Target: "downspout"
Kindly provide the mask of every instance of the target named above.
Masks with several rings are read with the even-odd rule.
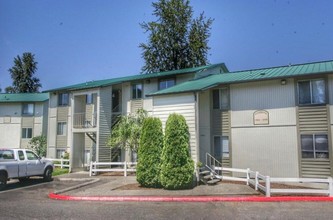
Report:
[[[195,92],[195,101],[196,99],[195,106],[195,127],[196,133],[195,131],[196,145],[196,155],[195,166],[197,181],[199,181],[199,173],[197,167],[198,162],[200,157],[200,150],[199,146],[200,142],[199,127],[199,92]]]

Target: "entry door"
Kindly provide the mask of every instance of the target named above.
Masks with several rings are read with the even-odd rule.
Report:
[[[121,102],[120,104],[120,97],[121,93],[120,90],[113,90],[112,93],[112,106],[113,112],[120,112],[120,108],[121,110],[120,106]]]
[[[228,136],[214,136],[214,143],[213,154],[216,159],[222,163],[227,162],[222,160],[226,160],[229,161],[229,140]]]
[[[31,176],[32,175],[42,175],[44,171],[44,166],[45,164],[41,162],[41,161],[37,155],[31,151],[26,151],[27,163],[27,175]]]

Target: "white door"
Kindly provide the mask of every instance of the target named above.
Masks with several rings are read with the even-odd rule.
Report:
[[[18,157],[19,171],[19,177],[23,177],[27,176],[27,161],[23,151],[21,150],[18,151],[18,155],[19,159]]]

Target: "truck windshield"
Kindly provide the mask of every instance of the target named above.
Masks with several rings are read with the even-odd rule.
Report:
[[[10,160],[14,159],[14,154],[13,150],[0,150],[0,160]]]

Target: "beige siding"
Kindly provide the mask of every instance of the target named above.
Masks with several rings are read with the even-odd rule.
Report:
[[[69,110],[69,107],[58,107],[57,110],[57,121],[60,122],[67,122]]]
[[[161,119],[164,129],[165,125],[167,119],[170,114],[175,113],[181,114],[185,117],[187,124],[189,128],[190,138],[190,149],[193,161],[198,161],[197,153],[196,126],[195,104],[193,94],[181,94],[183,95],[171,96],[166,96],[154,97],[154,103],[153,116]],[[179,100],[183,100],[185,104],[179,104]]]
[[[230,85],[230,92],[231,108],[233,111],[248,110],[273,109],[286,108],[295,106],[295,95],[294,80],[288,79],[286,85],[281,85],[279,80],[274,80],[262,82],[257,82],[240,84]]]
[[[199,94],[199,145],[200,156],[199,160],[203,163],[205,163],[205,154],[210,152],[211,150],[211,130],[210,125],[211,127],[211,123],[210,116],[211,118],[210,109],[210,93],[209,91],[205,91],[200,93]]]
[[[22,117],[22,127],[25,128],[32,128],[34,123],[34,117]]]
[[[297,141],[297,131],[296,127],[259,127],[257,128],[235,128],[231,130],[232,138],[232,167],[239,168],[251,168],[251,170],[255,170],[265,175],[268,175],[276,177],[297,177],[299,168],[297,160],[298,156]]]
[[[110,162],[111,158],[111,151],[110,147],[106,146],[107,140],[110,134],[111,130],[111,116],[112,108],[111,110],[112,92],[112,88],[110,87],[105,87],[107,88],[103,88],[100,90],[99,105],[100,105],[99,110],[99,128],[98,137],[99,135],[98,142],[98,148],[97,152],[98,152],[97,158],[98,156],[98,161],[103,162]]]
[[[184,82],[186,82],[193,79],[195,74],[193,73],[189,74],[179,75],[176,77],[176,84],[180,84]]]
[[[299,127],[299,129],[300,133],[304,133],[311,132],[311,133],[316,132],[323,132],[327,133],[328,131],[328,114],[327,107],[325,106],[310,106],[308,107],[298,107]]]
[[[329,129],[330,128],[329,123],[329,106],[310,106],[304,107],[300,106],[298,109],[298,126],[300,134],[328,134],[329,143],[331,143],[331,139]],[[300,171],[302,177],[320,177],[331,176],[331,163],[329,159],[312,159],[300,158]],[[301,152],[301,144],[299,144],[299,148]],[[331,153],[331,148],[330,151],[330,158],[332,158]]]
[[[129,101],[131,102],[131,113],[136,113],[138,109],[142,109],[143,107],[143,99],[136,99],[138,100],[133,100]]]
[[[56,146],[59,147],[66,147],[67,145],[67,136],[57,135],[56,140]]]

